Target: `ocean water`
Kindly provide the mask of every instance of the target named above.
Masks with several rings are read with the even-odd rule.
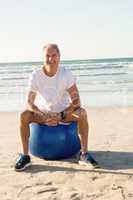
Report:
[[[91,107],[122,107],[133,106],[133,58],[115,58],[110,59],[106,59],[84,60],[70,60],[61,62],[61,67],[64,66],[72,70],[73,74],[77,76],[77,85],[80,93],[81,101],[82,105],[86,107],[86,106]],[[25,99],[28,80],[30,74],[33,70],[42,66],[43,62],[23,62],[19,63],[0,63],[0,111],[20,111],[24,109],[25,103]]]

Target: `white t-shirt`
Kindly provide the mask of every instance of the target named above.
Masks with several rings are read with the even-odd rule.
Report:
[[[40,69],[38,69],[32,72],[29,82],[28,90],[32,91],[37,93],[37,98],[35,99],[35,103],[39,108],[40,110],[45,111],[45,110],[55,112],[60,112],[62,111],[70,105],[71,101],[69,94],[67,91],[67,89],[71,87],[76,81],[76,80],[71,71],[63,67],[59,67],[55,75],[51,77],[47,76],[44,72],[42,68]]]

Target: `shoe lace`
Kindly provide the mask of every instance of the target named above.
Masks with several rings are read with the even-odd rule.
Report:
[[[24,162],[24,156],[22,155],[21,154],[17,161],[18,163],[19,164],[20,164]]]

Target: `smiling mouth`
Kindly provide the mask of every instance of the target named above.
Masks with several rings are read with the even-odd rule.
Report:
[[[55,64],[55,62],[48,62],[49,65],[51,65]]]

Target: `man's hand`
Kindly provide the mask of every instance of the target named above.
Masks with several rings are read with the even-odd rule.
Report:
[[[61,120],[61,117],[60,113],[52,112],[48,112],[46,117],[45,124],[49,125],[54,126],[58,125]]]

